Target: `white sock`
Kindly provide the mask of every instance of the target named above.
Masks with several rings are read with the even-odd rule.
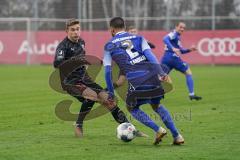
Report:
[[[195,95],[194,91],[193,93],[189,93],[189,96],[194,96]]]

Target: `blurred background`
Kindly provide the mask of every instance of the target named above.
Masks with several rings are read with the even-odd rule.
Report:
[[[186,48],[196,44],[199,50],[189,56],[183,56],[183,58],[192,64],[240,64],[240,0],[144,0],[49,0],[0,0],[0,63],[9,64],[48,64],[52,62],[56,46],[65,36],[64,30],[65,26],[65,21],[70,18],[77,18],[81,20],[82,36],[87,44],[87,53],[101,57],[104,44],[111,36],[107,31],[108,27],[108,22],[112,17],[117,16],[124,17],[128,25],[133,25],[137,27],[142,35],[158,47],[153,51],[159,59],[163,52],[163,47],[162,38],[168,31],[172,30],[177,22],[184,21],[187,25],[187,30],[185,35],[183,35],[183,44]]]

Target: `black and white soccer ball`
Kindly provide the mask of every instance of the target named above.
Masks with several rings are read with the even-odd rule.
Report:
[[[133,140],[136,136],[136,129],[133,124],[129,123],[124,123],[120,124],[117,128],[117,138],[125,142],[129,142]]]

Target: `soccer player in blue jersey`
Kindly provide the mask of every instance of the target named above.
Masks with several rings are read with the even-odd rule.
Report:
[[[122,86],[126,80],[126,78],[123,72],[120,70],[118,78],[115,82],[113,82],[114,89],[115,89]],[[126,30],[131,34],[137,35],[138,33],[138,29],[134,26],[128,26]],[[154,44],[148,41],[147,42],[151,49],[155,49],[156,48]]]
[[[152,129],[156,134],[154,145],[158,144],[166,134],[166,130],[162,127],[158,126],[147,114],[140,109],[141,104],[151,104],[153,109],[161,118],[166,127],[170,130],[174,139],[173,144],[179,145],[185,142],[183,138],[175,126],[170,114],[166,108],[162,105],[160,105],[160,99],[163,97],[164,91],[162,88],[160,78],[163,82],[169,80],[168,75],[164,73],[157,59],[152,52],[146,40],[141,36],[131,34],[125,31],[125,24],[124,20],[120,17],[116,17],[110,20],[110,31],[113,37],[112,39],[107,42],[104,48],[104,58],[103,62],[105,67],[105,77],[110,98],[114,97],[114,90],[112,80],[112,72],[111,63],[113,59],[120,69],[126,76],[129,85],[126,102],[128,110],[135,119]]]
[[[188,87],[189,95],[190,100],[200,100],[203,98],[202,97],[195,95],[194,88],[194,84],[192,76],[192,73],[188,64],[181,59],[180,55],[182,54],[186,54],[193,51],[196,51],[196,47],[194,46],[193,45],[190,49],[186,49],[182,47],[181,42],[180,36],[182,35],[186,27],[186,24],[182,22],[180,22],[176,25],[175,29],[164,37],[163,41],[165,45],[165,52],[161,60],[162,65],[166,66],[166,67],[169,73],[172,69],[174,69],[181,72],[181,73],[185,74],[187,87]]]

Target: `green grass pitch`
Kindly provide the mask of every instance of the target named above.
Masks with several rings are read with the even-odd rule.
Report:
[[[153,160],[157,159],[162,160],[192,160],[199,159],[203,160],[218,159],[226,160],[235,159],[239,159],[240,155],[240,81],[240,66],[219,66],[215,67],[207,66],[192,66],[192,70],[194,74],[196,94],[203,96],[203,100],[198,102],[191,102],[188,97],[184,76],[174,70],[171,74],[174,84],[174,91],[166,95],[166,98],[162,102],[170,111],[174,117],[176,124],[185,138],[185,144],[182,146],[171,146],[172,138],[169,134],[158,147],[152,145],[154,134],[151,130],[132,119],[133,124],[139,129],[150,135],[149,139],[141,138],[137,138],[129,143],[124,143],[117,139],[115,134],[117,125],[109,114],[85,122],[84,129],[84,139],[78,139],[74,137],[72,122],[63,121],[57,118],[54,111],[57,103],[64,99],[70,99],[74,101],[71,111],[76,113],[79,110],[80,104],[70,96],[61,94],[54,91],[49,87],[48,80],[49,76],[53,70],[51,66],[10,66],[1,65],[0,71],[0,160],[48,160],[52,159],[81,160],[110,160],[146,159]],[[163,125],[158,117],[153,116],[153,113],[147,105],[142,109],[151,114],[158,124]],[[102,72],[97,78],[97,82],[103,85],[104,83]],[[127,113],[123,102],[119,102],[120,106]]]

